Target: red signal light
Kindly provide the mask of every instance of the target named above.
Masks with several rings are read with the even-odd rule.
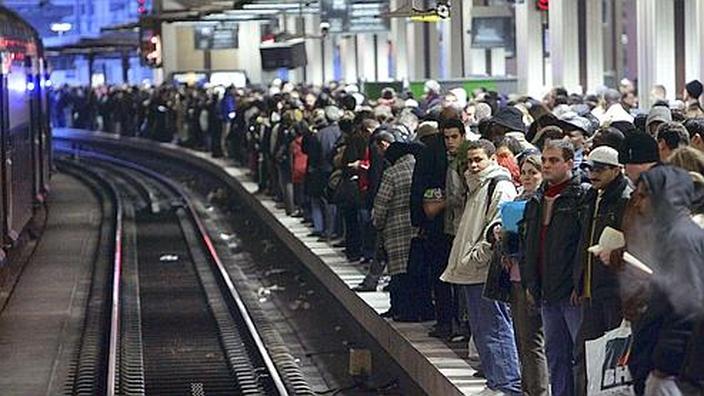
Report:
[[[538,10],[543,11],[548,11],[549,9],[549,0],[537,0],[536,2],[536,6]]]

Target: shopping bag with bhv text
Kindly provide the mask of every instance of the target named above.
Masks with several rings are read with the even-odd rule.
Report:
[[[632,343],[632,335],[630,323],[624,320],[620,327],[610,331],[598,339],[587,341],[585,345],[586,351],[586,359],[588,395],[634,395],[632,380],[627,364],[629,360]]]

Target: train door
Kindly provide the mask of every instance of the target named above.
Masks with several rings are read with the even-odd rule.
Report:
[[[32,168],[32,192],[36,202],[42,202],[44,198],[42,180],[42,137],[44,125],[42,112],[40,74],[40,65],[38,57],[28,57],[26,64],[29,72],[27,84],[27,92],[30,102],[30,145]]]
[[[5,182],[5,166],[6,158],[5,154],[6,138],[9,125],[9,121],[8,117],[9,111],[7,81],[8,83],[9,63],[9,53],[0,50],[0,246],[5,242],[2,239],[7,235],[8,229],[8,224],[6,220],[6,208],[8,188]]]
[[[8,109],[13,110],[7,112],[8,121],[6,133],[4,139],[3,184],[7,187],[4,192],[6,213],[7,235],[11,241],[16,240],[24,226],[31,218],[34,204],[33,189],[31,141],[30,99],[27,90],[31,87],[30,82],[29,64],[26,60],[25,53],[13,53],[13,59],[9,62],[9,72],[7,76],[7,99]]]
[[[51,153],[52,149],[51,138],[50,113],[50,97],[51,83],[49,76],[48,68],[45,59],[40,56],[39,63],[40,99],[40,110],[42,122],[41,135],[40,133],[41,145],[40,157],[41,163],[41,190],[45,197],[48,192],[50,187],[49,185],[51,172]]]

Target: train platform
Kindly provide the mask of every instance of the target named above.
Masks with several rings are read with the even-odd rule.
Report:
[[[235,166],[229,160],[212,158],[209,153],[192,150],[175,145],[134,138],[123,138],[110,134],[70,129],[54,129],[54,137],[60,140],[69,138],[73,140],[127,148],[179,159],[213,174],[225,181],[239,196],[296,256],[361,325],[425,393],[432,395],[455,395],[472,394],[483,389],[485,380],[472,376],[475,372],[467,362],[467,347],[448,344],[438,339],[427,336],[433,322],[417,323],[398,323],[382,318],[379,314],[389,309],[389,295],[383,291],[358,293],[351,289],[365,278],[361,266],[349,263],[340,249],[336,249],[324,242],[318,242],[316,237],[307,237],[311,230],[300,223],[299,219],[286,216],[284,209],[277,209],[274,201],[269,197],[256,193],[257,185],[248,175],[248,170]]]
[[[0,314],[0,378],[0,387],[2,395],[55,395],[65,393],[63,382],[72,366],[83,322],[83,312],[89,292],[93,263],[95,258],[102,218],[100,202],[88,187],[74,178],[63,174],[54,174],[45,229],[41,239],[34,249],[31,257],[25,264]]]

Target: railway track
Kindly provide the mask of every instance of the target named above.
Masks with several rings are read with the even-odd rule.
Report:
[[[61,169],[101,186],[104,195],[113,201],[114,224],[110,227],[113,257],[109,265],[96,266],[83,334],[83,339],[67,389],[68,394],[142,395],[175,394],[203,395],[264,394],[271,395],[312,394],[290,356],[277,352],[270,354],[269,350],[280,351],[278,347],[269,345],[270,334],[260,334],[250,312],[221,261],[207,232],[188,197],[177,184],[150,170],[135,164],[100,154],[85,152],[78,158],[61,157],[56,162]]]

